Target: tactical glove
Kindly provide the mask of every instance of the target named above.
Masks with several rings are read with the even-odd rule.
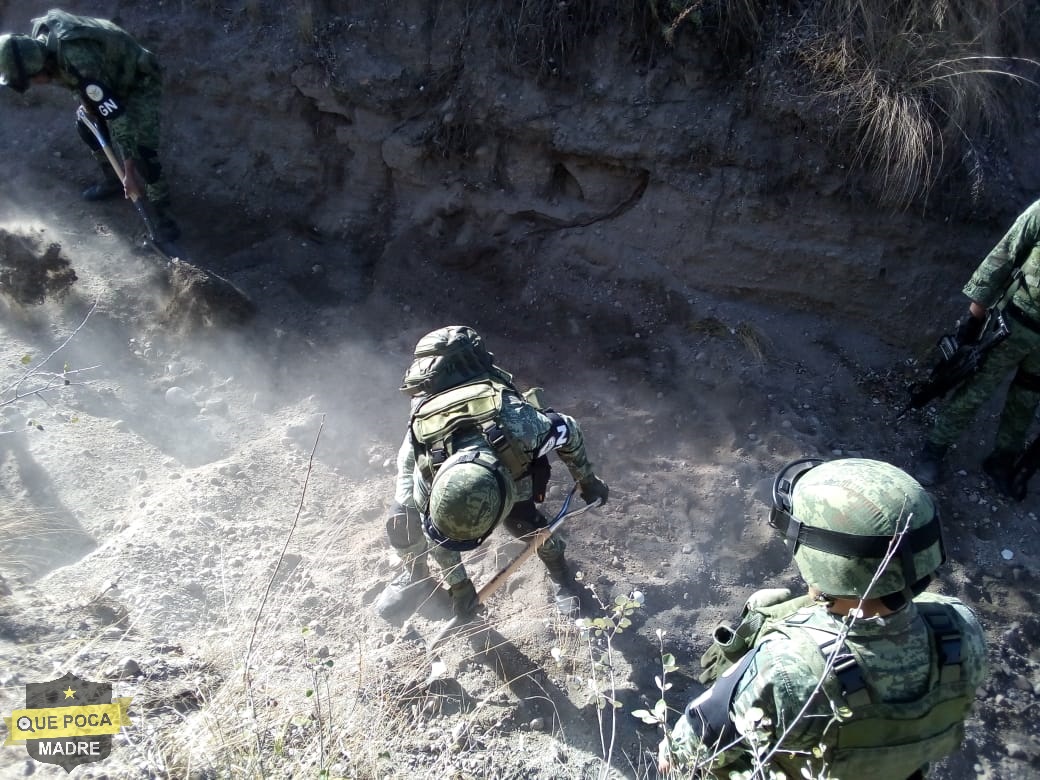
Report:
[[[963,346],[975,343],[981,335],[985,323],[984,319],[975,317],[969,313],[963,317],[958,322],[955,337],[959,345]]]
[[[609,493],[609,489],[606,483],[593,474],[579,481],[579,488],[581,497],[587,505],[597,501],[599,506],[606,503]]]

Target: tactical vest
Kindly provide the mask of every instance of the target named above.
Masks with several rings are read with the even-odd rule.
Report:
[[[808,760],[816,770],[825,768],[826,775],[833,778],[886,777],[896,780],[909,777],[922,766],[952,753],[959,748],[964,734],[964,720],[974,700],[974,688],[961,674],[962,637],[953,607],[935,603],[917,603],[916,607],[929,629],[930,669],[927,693],[913,701],[893,703],[881,702],[872,689],[869,673],[854,649],[843,646],[838,651],[831,671],[841,685],[843,701],[835,702],[836,726],[828,729],[827,750],[819,756],[816,748],[811,759],[808,755],[777,752],[773,761],[792,777],[800,777]],[[788,621],[774,629],[787,636],[797,631],[807,634],[817,643],[824,662],[833,654],[837,635],[824,630]]]
[[[493,379],[483,379],[446,390],[422,401],[413,411],[410,422],[410,433],[416,453],[416,464],[427,484],[432,484],[434,476],[442,463],[455,452],[461,439],[468,439],[468,445],[476,434],[483,438],[514,479],[518,480],[530,474],[532,459],[520,442],[500,421],[506,393],[515,393],[513,388]]]
[[[75,15],[61,10],[51,10],[44,16],[33,20],[32,37],[45,40],[48,52],[57,58],[61,67],[69,72],[77,82],[76,88],[100,117],[113,120],[124,111],[125,91],[140,75],[158,77],[160,69],[155,55],[140,45],[126,32],[110,21]],[[119,83],[107,84],[85,79],[61,57],[62,43],[74,40],[91,40],[101,44],[106,61],[116,63],[121,71]]]

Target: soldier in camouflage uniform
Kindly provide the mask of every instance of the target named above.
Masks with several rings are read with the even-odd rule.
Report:
[[[81,122],[76,122],[79,133],[102,168],[104,180],[85,189],[82,197],[91,201],[109,198],[125,191],[127,196],[140,194],[140,181],[144,181],[147,197],[157,212],[156,237],[163,241],[174,241],[180,233],[169,212],[169,190],[158,156],[162,86],[162,72],[157,58],[121,28],[107,20],[75,15],[56,9],[34,20],[31,35],[0,34],[0,83],[22,93],[33,84],[55,84],[73,91],[102,128],[106,128],[124,163],[124,180],[120,181],[105,157],[95,137]]]
[[[395,497],[387,527],[388,540],[406,566],[400,576],[388,585],[375,604],[378,614],[395,623],[410,613],[435,590],[426,559],[433,558],[451,595],[454,614],[465,620],[473,618],[478,608],[476,590],[461,561],[461,553],[478,548],[500,522],[510,534],[521,538],[549,525],[536,505],[543,500],[549,477],[548,453],[555,451],[579,486],[585,503],[606,502],[609,487],[596,476],[586,454],[581,428],[572,417],[541,406],[535,394],[523,394],[512,384],[512,376],[494,364],[479,335],[467,326],[450,326],[433,331],[420,339],[401,389],[413,398],[411,420],[398,454]],[[564,555],[565,541],[554,534],[536,550],[556,588],[556,604],[562,613],[573,614],[579,607],[580,593]]]
[[[938,514],[933,500],[913,478],[894,466],[876,460],[844,459],[827,462],[804,458],[783,469],[774,484],[770,523],[784,534],[809,593],[793,599],[788,589],[758,591],[748,600],[737,627],[718,626],[712,647],[704,654],[702,682],[714,684],[689,704],[658,753],[662,774],[675,768],[698,776],[794,778],[819,777],[896,780],[925,777],[929,763],[958,750],[976,689],[984,681],[987,666],[984,633],[971,611],[956,599],[923,593],[945,557]]]
[[[983,461],[983,469],[1001,492],[1010,495],[1014,464],[1024,448],[1026,436],[1040,402],[1040,201],[1036,201],[1020,215],[1007,233],[983,261],[962,290],[971,301],[969,310],[958,326],[957,341],[968,344],[978,339],[988,310],[1001,300],[1016,270],[1021,270],[1021,282],[1004,309],[1011,333],[1009,337],[991,349],[978,372],[956,389],[940,412],[915,463],[914,474],[922,484],[929,486],[939,481],[947,451],[972,421],[977,411],[1011,372],[1015,372],[1003,406],[993,450]]]

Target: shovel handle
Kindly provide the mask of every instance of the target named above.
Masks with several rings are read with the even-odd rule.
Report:
[[[573,511],[567,511],[579,488],[576,482],[568,494],[561,508],[551,523],[547,526],[538,530],[529,540],[524,550],[512,561],[493,576],[477,593],[477,604],[482,604],[504,584],[506,580],[538,550],[558,528],[565,518],[579,515],[600,504],[589,504]],[[454,616],[444,626],[429,644],[428,650],[432,651],[461,624],[459,616]]]
[[[108,139],[106,133],[95,119],[82,104],[77,108],[77,120],[87,128],[95,138],[117,176],[121,182],[125,182],[126,176],[124,165],[120,160]],[[149,237],[153,244],[157,243],[153,217],[149,211],[147,202],[136,190],[136,183],[128,194],[135,209],[143,221]]]
[[[536,552],[538,548],[548,540],[553,531],[552,525],[537,531],[520,554],[506,566],[500,570],[486,583],[480,589],[477,593],[477,602],[482,605],[487,599],[503,585],[506,580]]]

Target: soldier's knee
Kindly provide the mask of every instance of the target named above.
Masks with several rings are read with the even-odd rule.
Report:
[[[536,506],[532,498],[515,504],[503,524],[508,532],[515,537],[522,537],[533,533],[549,524],[548,520],[541,513]]]

